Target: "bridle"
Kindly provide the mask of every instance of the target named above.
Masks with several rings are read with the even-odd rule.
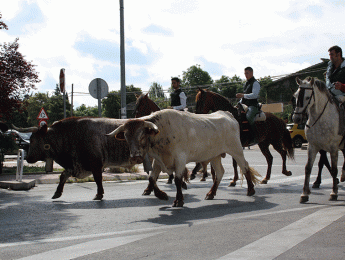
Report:
[[[304,97],[305,90],[312,90],[312,94],[311,95],[308,103],[301,112],[295,112],[294,110],[294,114],[301,114],[302,116],[306,114],[306,111],[313,97],[315,103],[315,95],[314,88],[312,87],[299,87],[300,91],[302,90],[303,91],[299,93],[298,99],[297,97],[297,102],[295,110],[298,108],[303,107],[303,98],[300,102],[300,98],[302,95],[303,92],[303,97]],[[329,102],[329,99],[328,99],[322,111],[318,117],[312,125],[310,126],[306,124],[306,127],[310,128],[314,126],[319,120],[323,114]]]

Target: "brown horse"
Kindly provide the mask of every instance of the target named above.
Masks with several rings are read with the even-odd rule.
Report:
[[[259,147],[266,159],[268,166],[266,177],[262,181],[261,183],[266,184],[270,178],[273,159],[269,149],[269,145],[272,145],[275,150],[281,155],[283,163],[282,168],[282,173],[287,176],[291,176],[291,172],[286,170],[286,156],[292,159],[294,158],[294,151],[290,134],[286,127],[285,122],[274,115],[270,113],[265,113],[266,117],[266,121],[256,122],[256,130],[257,134],[256,138]],[[204,90],[199,88],[199,92],[196,96],[196,113],[207,113],[210,111],[214,112],[218,110],[228,111],[232,113],[239,122],[240,117],[236,108],[232,106],[230,102],[224,97],[218,94],[208,90]],[[234,178],[229,186],[235,186],[238,179],[237,164],[235,160],[233,160],[234,172]],[[242,145],[245,147],[247,142]]]
[[[149,115],[154,112],[161,110],[159,106],[153,101],[148,97],[148,94],[140,94],[142,95],[135,94],[137,100],[136,101],[135,109],[134,110],[133,115],[137,118],[144,116]],[[191,180],[193,180],[200,169],[203,168],[201,181],[205,181],[207,176],[208,176],[207,169],[207,163],[200,163],[194,168],[190,177]],[[174,177],[173,175],[169,175],[168,184],[171,184]],[[212,173],[213,173],[213,169],[211,168]]]

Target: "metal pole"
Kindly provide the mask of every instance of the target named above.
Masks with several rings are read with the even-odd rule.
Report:
[[[73,83],[72,85],[71,98],[71,118],[73,115]]]
[[[120,55],[121,75],[121,116],[122,120],[127,118],[126,113],[126,95],[125,76],[125,51],[124,32],[124,11],[123,0],[119,0],[120,6]]]
[[[101,82],[100,78],[98,78],[96,79],[97,85],[97,91],[98,107],[98,116],[101,117]]]
[[[64,90],[63,95],[63,101],[64,115],[64,120],[66,117],[66,94]]]

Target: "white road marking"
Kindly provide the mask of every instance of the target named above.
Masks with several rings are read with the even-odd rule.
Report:
[[[345,213],[345,207],[334,207],[322,209],[283,228],[233,252],[218,259],[221,260],[230,260],[234,259],[239,260],[244,259],[249,260],[253,259],[258,260],[268,260],[273,259],[285,252],[324,228],[343,216]],[[270,250],[267,250],[267,245],[270,245]]]
[[[52,260],[57,259],[57,260],[64,259],[72,259],[99,252],[120,246],[130,243],[161,233],[160,231],[156,233],[145,234],[122,237],[118,237],[91,241],[74,245],[72,246],[49,251],[19,259],[22,260],[44,260],[48,259]]]

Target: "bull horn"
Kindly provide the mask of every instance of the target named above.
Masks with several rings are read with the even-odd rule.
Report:
[[[38,127],[33,127],[23,128],[19,128],[15,126],[12,124],[13,129],[14,129],[20,132],[26,133],[30,132],[34,132],[38,130]]]
[[[115,136],[121,132],[125,131],[124,130],[124,125],[122,125],[117,128],[112,132],[108,134],[105,135],[113,137]]]
[[[159,133],[159,130],[157,126],[153,123],[148,121],[144,121],[144,127],[147,128],[154,130],[154,131],[156,134]]]
[[[298,85],[301,85],[302,83],[301,79],[300,79],[297,77],[296,76],[296,81]]]

